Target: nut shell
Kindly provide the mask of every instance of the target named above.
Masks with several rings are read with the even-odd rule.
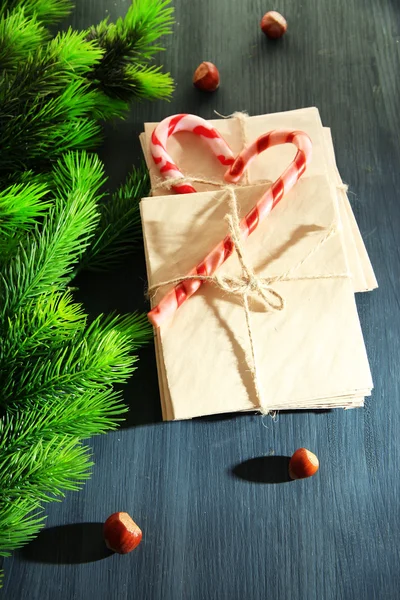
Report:
[[[116,512],[109,516],[104,524],[103,531],[105,542],[108,548],[116,553],[123,554],[129,553],[139,545],[142,539],[142,532],[138,526],[126,512]]]
[[[309,477],[313,475],[318,471],[319,467],[319,461],[316,455],[311,452],[305,448],[300,448],[295,451],[290,460],[289,465],[289,476],[293,479],[300,479]]]
[[[287,23],[284,17],[279,13],[275,11],[270,11],[265,14],[262,19],[260,24],[261,28],[265,35],[271,39],[277,39],[283,36],[287,29]]]
[[[219,87],[220,81],[220,77],[219,72],[217,68],[212,62],[203,61],[197,68],[194,73],[193,78],[193,83],[199,90],[211,92],[214,91]]]

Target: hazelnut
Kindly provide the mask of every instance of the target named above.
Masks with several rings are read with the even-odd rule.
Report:
[[[125,554],[130,552],[140,544],[142,537],[142,532],[138,526],[126,512],[117,512],[109,516],[104,525],[103,532],[105,542],[108,548],[113,551],[120,554]]]
[[[313,475],[318,471],[319,467],[319,461],[316,455],[311,452],[305,448],[300,448],[295,451],[290,460],[289,465],[289,476],[293,479],[300,479],[309,477]]]
[[[265,35],[271,39],[277,39],[283,36],[287,29],[287,23],[284,17],[279,13],[275,11],[271,11],[266,13],[263,17],[261,21],[261,28]]]
[[[219,72],[217,68],[213,63],[209,62],[202,62],[197,68],[194,73],[193,78],[193,83],[198,89],[211,92],[216,90],[219,86],[220,80]]]

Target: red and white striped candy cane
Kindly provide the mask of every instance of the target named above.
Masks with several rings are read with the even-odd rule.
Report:
[[[241,236],[244,241],[251,234],[282,198],[295,184],[304,172],[311,159],[312,153],[312,146],[310,138],[306,133],[299,131],[282,131],[276,130],[261,136],[241,152],[225,175],[225,180],[230,183],[237,182],[250,162],[260,153],[270,147],[281,144],[292,143],[298,148],[295,158],[283,173],[259,200],[255,206],[240,222]],[[158,327],[172,317],[181,304],[197,291],[202,284],[202,280],[191,279],[180,283],[164,296],[157,306],[148,313],[148,317],[153,326]],[[216,271],[234,251],[234,245],[230,235],[227,235],[206,257],[203,261],[190,271],[188,275],[212,276]]]
[[[228,145],[216,129],[210,126],[207,121],[197,116],[189,114],[180,114],[167,118],[158,124],[152,134],[150,148],[152,157],[162,176],[167,179],[171,178],[175,179],[184,177],[166,150],[167,141],[170,136],[180,131],[191,132],[200,137],[203,138],[221,164],[228,166],[232,165],[234,161],[234,155]],[[187,184],[176,184],[171,187],[175,192],[181,194],[197,192],[192,186]]]

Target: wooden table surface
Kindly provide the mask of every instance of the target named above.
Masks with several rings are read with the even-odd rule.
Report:
[[[326,600],[395,599],[400,597],[399,514],[400,415],[399,400],[400,306],[399,302],[400,152],[400,2],[396,0],[282,0],[273,6],[259,0],[175,0],[176,26],[160,59],[178,84],[172,101],[134,105],[128,120],[107,126],[102,155],[114,186],[141,157],[137,138],[144,121],[156,121],[170,114],[187,111],[212,119],[214,109],[225,115],[244,109],[252,115],[317,105],[325,125],[331,126],[341,175],[350,186],[352,205],[380,284],[379,290],[356,297],[376,389],[364,408],[348,411],[281,413],[276,423],[251,415],[168,423],[161,423],[153,347],[141,352],[141,365],[124,395],[132,410],[122,430],[92,440],[95,468],[83,491],[68,494],[64,502],[48,504],[47,528],[32,545],[3,562],[6,573],[2,596],[8,600],[123,599],[159,600]],[[81,276],[81,296],[91,311],[145,309],[143,294],[145,276],[143,252],[109,276]],[[104,555],[101,538],[101,524],[112,511],[128,510],[144,530],[144,540],[137,550],[128,556]],[[318,476],[301,482],[277,483],[288,462],[283,458],[302,445],[316,451],[322,464]],[[109,15],[112,19],[125,13],[129,0],[76,0],[77,8],[70,22],[81,29]],[[219,92],[205,96],[191,86],[194,68],[205,59],[219,64],[222,82]],[[271,7],[283,12],[290,26],[286,37],[275,44],[266,40],[259,30],[260,17]],[[239,465],[257,457],[251,469]]]

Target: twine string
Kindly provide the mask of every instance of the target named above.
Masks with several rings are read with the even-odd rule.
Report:
[[[254,338],[251,322],[251,312],[249,304],[249,298],[257,296],[266,309],[272,311],[281,311],[285,309],[285,300],[281,293],[274,289],[273,284],[278,282],[322,279],[345,278],[352,277],[348,272],[335,274],[319,274],[307,276],[294,276],[293,273],[297,270],[317,252],[334,235],[339,231],[335,223],[325,230],[325,234],[315,246],[295,265],[280,275],[267,278],[257,276],[253,269],[246,261],[240,225],[236,193],[233,187],[229,186],[226,190],[228,197],[228,206],[229,210],[225,218],[228,224],[229,231],[241,268],[240,276],[236,277],[227,275],[191,275],[169,279],[149,287],[148,293],[152,298],[161,287],[172,285],[176,285],[185,281],[194,280],[211,283],[226,293],[240,296],[245,316],[247,334],[249,342],[250,355],[246,351],[246,358],[251,375],[258,403],[257,407],[263,415],[271,413],[263,396],[258,370]]]

